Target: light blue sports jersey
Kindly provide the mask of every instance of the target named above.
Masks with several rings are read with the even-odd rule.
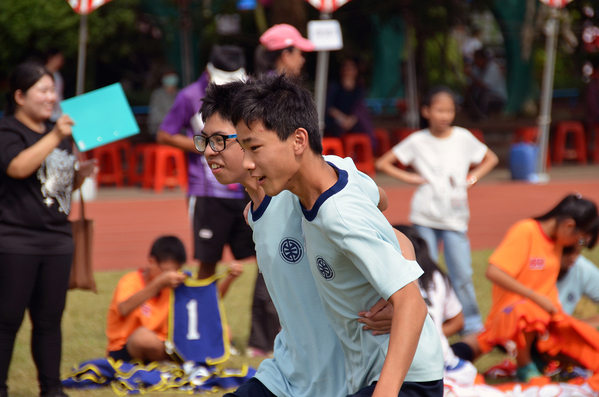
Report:
[[[257,209],[250,211],[248,219],[253,231],[257,260],[273,302],[277,310],[282,329],[275,339],[274,358],[265,360],[261,363],[256,376],[272,393],[279,397],[344,397],[348,395],[343,353],[340,343],[323,309],[305,251],[301,228],[302,217],[297,198],[287,190],[274,197],[266,197]],[[357,171],[351,159],[344,159],[334,156],[325,156],[326,159],[348,169],[353,177],[361,180],[360,187],[369,198],[377,205],[380,198],[377,186],[368,176]],[[359,309],[367,310],[370,306]]]
[[[582,296],[586,296],[594,302],[599,303],[599,269],[590,261],[581,255],[563,278],[557,281],[557,286],[559,293],[559,297],[563,310],[567,313],[571,315],[574,311]]]
[[[417,263],[403,258],[395,233],[381,212],[363,195],[353,179],[345,170],[338,169],[338,182],[318,198],[313,208],[309,212],[302,207],[304,217],[302,224],[305,238],[306,252],[325,310],[341,342],[345,355],[348,390],[351,394],[379,379],[388,348],[389,335],[375,335],[362,329],[361,324],[356,321],[358,312],[373,305],[382,297],[387,299],[397,291],[420,276],[423,272]],[[441,343],[432,319],[427,315],[415,355],[405,380],[409,382],[425,382],[443,379],[443,359]]]

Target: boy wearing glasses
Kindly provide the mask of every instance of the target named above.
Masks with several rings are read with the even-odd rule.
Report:
[[[244,153],[243,166],[269,196],[292,193],[296,196],[292,203],[300,207],[303,215],[301,225],[305,242],[305,251],[324,310],[340,341],[345,358],[348,394],[358,396],[437,396],[443,396],[443,359],[440,339],[415,281],[422,273],[412,253],[401,248],[391,226],[368,198],[364,197],[359,184],[343,166],[325,162],[323,158],[316,108],[309,92],[283,76],[264,76],[260,80],[242,87],[235,96],[233,121],[236,126],[237,138]],[[374,335],[360,328],[355,313],[375,303],[381,296],[393,306],[393,317],[390,335]]]
[[[235,82],[220,86],[209,85],[201,110],[206,123],[201,135],[194,136],[195,147],[203,153],[217,180],[224,184],[239,182],[243,184],[252,200],[252,206],[247,217],[254,233],[258,263],[280,317],[282,328],[275,341],[274,358],[262,361],[256,376],[227,397],[311,397],[315,396],[344,397],[347,393],[343,351],[322,307],[305,252],[301,228],[301,213],[292,193],[286,192],[276,197],[268,197],[243,167],[243,153],[236,139],[236,131],[231,119],[233,110],[231,105],[236,93],[246,83]],[[386,196],[371,179],[357,171],[351,161],[328,155],[327,159],[347,168],[352,178],[356,178],[372,202],[386,208]],[[373,317],[374,321],[389,322],[388,312],[384,309]],[[370,311],[378,311],[381,302]]]
[[[194,256],[200,263],[198,279],[208,278],[214,274],[216,265],[221,259],[224,245],[229,244],[233,254],[237,260],[253,257],[255,253],[250,230],[241,214],[248,201],[242,186],[235,184],[224,186],[217,183],[203,157],[196,152],[192,140],[193,134],[201,132],[202,122],[198,112],[206,87],[209,83],[222,84],[245,77],[245,57],[242,49],[234,46],[224,46],[214,45],[211,51],[209,62],[199,79],[179,92],[172,107],[160,126],[157,136],[158,143],[174,146],[188,152],[189,208],[190,218],[193,222]],[[185,130],[185,135],[180,134],[181,129]]]

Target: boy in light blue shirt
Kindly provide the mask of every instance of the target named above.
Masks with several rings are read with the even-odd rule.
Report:
[[[243,184],[253,202],[253,207],[248,216],[253,232],[259,266],[279,315],[282,328],[275,341],[274,358],[262,362],[255,377],[229,396],[308,397],[320,396],[344,397],[347,393],[343,351],[337,337],[326,316],[307,260],[301,229],[301,212],[296,198],[289,192],[273,197],[265,196],[263,190],[242,166],[243,153],[235,139],[235,126],[230,120],[232,98],[243,82],[217,86],[209,85],[200,111],[206,123],[201,135],[194,137],[197,149],[203,152],[208,164],[218,181],[224,184],[238,182]],[[352,160],[329,156],[329,160],[349,170],[348,174],[357,181],[371,202],[379,203],[381,196],[386,203],[386,197],[369,177],[357,171]]]
[[[299,197],[304,217],[302,221],[306,252],[325,311],[340,340],[345,357],[349,392],[355,395],[392,396],[443,396],[443,360],[440,340],[415,281],[422,273],[411,252],[408,260],[403,256],[390,224],[370,201],[361,194],[358,185],[345,169],[326,162],[323,158],[316,109],[310,93],[284,76],[265,76],[260,80],[244,85],[235,96],[233,120],[236,124],[237,138],[244,152],[243,166],[270,197],[287,190]],[[381,296],[394,305],[391,335],[373,335],[363,330],[356,321],[361,306],[372,304]]]
[[[557,281],[557,286],[559,293],[559,298],[564,312],[572,315],[582,297],[585,296],[595,303],[599,303],[599,268],[580,254],[582,246],[573,246],[563,248],[560,272]],[[595,315],[592,317],[582,320],[599,329],[599,315]]]

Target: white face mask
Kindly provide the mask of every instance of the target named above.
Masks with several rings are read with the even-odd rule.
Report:
[[[164,76],[163,76],[161,80],[162,85],[165,86],[177,86],[179,82],[179,77],[175,74],[168,74]]]

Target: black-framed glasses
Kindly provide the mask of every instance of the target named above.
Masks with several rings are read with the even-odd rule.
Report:
[[[193,138],[194,144],[196,148],[199,152],[204,152],[209,144],[213,152],[220,152],[226,150],[226,140],[229,139],[236,138],[238,134],[222,135],[218,134],[214,134],[209,137],[202,135],[194,135]]]

